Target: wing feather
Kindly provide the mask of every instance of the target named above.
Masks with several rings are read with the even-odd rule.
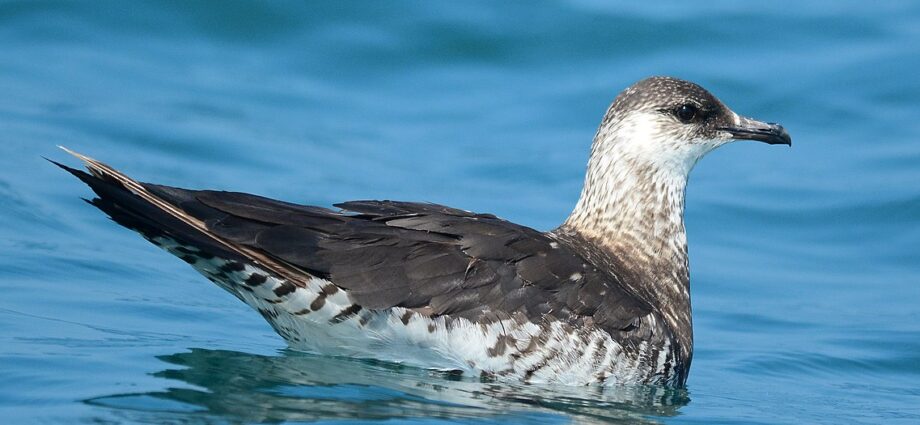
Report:
[[[121,224],[149,232],[168,232],[174,237],[195,243],[204,249],[214,250],[259,262],[296,282],[309,274],[327,279],[346,290],[355,303],[372,310],[399,307],[423,309],[430,314],[459,316],[475,319],[485,314],[509,317],[520,313],[536,321],[550,316],[571,321],[589,319],[614,333],[628,328],[652,310],[649,305],[628,291],[618,275],[601,271],[572,248],[549,235],[495,217],[429,203],[385,201],[354,201],[337,204],[338,210],[294,204],[244,193],[190,190],[137,182],[95,160],[81,156],[92,174],[63,167],[91,186],[100,197],[92,201]]]

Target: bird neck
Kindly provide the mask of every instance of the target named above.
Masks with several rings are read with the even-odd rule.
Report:
[[[623,144],[607,143],[603,148],[596,141],[589,164],[584,187],[576,207],[559,230],[574,233],[604,249],[623,275],[618,277],[636,294],[660,311],[680,342],[683,353],[688,361],[692,352],[692,326],[689,287],[689,267],[684,219],[685,190],[689,173],[696,161],[674,161],[660,157],[646,160],[649,156],[622,148]]]

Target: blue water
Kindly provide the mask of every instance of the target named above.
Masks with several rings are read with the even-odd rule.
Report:
[[[0,3],[0,417],[7,423],[143,423],[362,422],[559,423],[613,420],[670,423],[920,423],[920,3],[910,2],[613,3],[589,0],[541,3],[327,2],[131,2],[7,1]],[[795,138],[793,149],[750,143],[727,146],[701,161],[692,175],[687,204],[696,341],[695,358],[686,390],[569,388],[494,383],[381,363],[310,356],[289,351],[259,316],[185,266],[78,200],[90,192],[39,156],[71,161],[54,146],[60,143],[108,162],[141,179],[179,186],[238,190],[318,205],[359,198],[426,200],[495,214],[541,229],[551,229],[568,214],[578,194],[591,138],[607,104],[624,86],[651,74],[675,75],[702,83],[739,113],[784,124]]]

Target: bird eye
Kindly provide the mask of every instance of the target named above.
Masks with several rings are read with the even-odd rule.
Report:
[[[699,111],[697,107],[691,104],[685,104],[678,107],[674,112],[674,113],[679,120],[684,123],[689,123],[693,121],[698,117]]]

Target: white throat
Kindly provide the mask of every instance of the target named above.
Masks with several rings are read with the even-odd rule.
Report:
[[[602,125],[595,136],[583,189],[576,207],[565,223],[577,229],[585,236],[603,239],[603,245],[617,245],[621,242],[610,238],[629,233],[642,232],[643,239],[649,242],[664,236],[683,236],[684,194],[689,173],[700,158],[717,145],[718,141],[685,142],[663,132],[665,117],[648,112],[634,114],[616,123]],[[680,235],[672,234],[673,230],[680,230]]]

